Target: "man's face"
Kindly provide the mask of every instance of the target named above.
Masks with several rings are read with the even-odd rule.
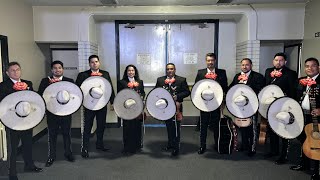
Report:
[[[92,70],[97,71],[100,67],[100,61],[96,58],[91,58],[90,61],[89,65],[91,69]]]
[[[6,73],[10,78],[15,80],[18,81],[20,79],[21,75],[21,68],[17,65],[12,65],[14,66],[10,66],[8,70],[7,69]]]
[[[63,74],[64,69],[63,68],[60,64],[54,64],[51,70],[54,77],[61,77]]]
[[[207,55],[206,60],[207,68],[210,69],[211,69],[215,68],[215,64],[216,60],[214,57],[208,56]]]
[[[245,73],[249,72],[252,68],[252,65],[249,60],[242,60],[241,65],[241,71]]]
[[[285,65],[287,61],[285,60],[283,56],[276,56],[273,61],[273,64],[275,68],[281,68]]]
[[[167,65],[166,68],[166,75],[171,78],[171,77],[175,76],[175,74],[176,70],[174,65]]]
[[[309,61],[305,63],[305,72],[309,77],[313,77],[319,73],[319,67],[315,61]]]

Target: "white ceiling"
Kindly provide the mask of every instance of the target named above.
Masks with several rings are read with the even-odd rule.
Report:
[[[110,5],[125,6],[158,6],[179,5],[189,6],[196,5],[205,5],[228,4],[248,4],[281,3],[305,3],[310,0],[24,0],[34,6],[101,6],[105,5],[106,6]]]

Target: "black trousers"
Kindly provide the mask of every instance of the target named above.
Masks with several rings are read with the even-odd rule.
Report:
[[[314,168],[313,173],[315,174],[319,174],[319,162],[320,161],[316,160],[309,159],[303,152],[301,148],[301,154],[300,165],[304,166],[307,169],[311,168],[310,167],[310,162],[314,164]],[[304,131],[296,138],[300,141],[301,145],[303,145],[303,144],[306,139],[306,135]],[[305,115],[305,120],[306,120],[305,124],[313,123],[312,122],[312,116],[310,115]]]
[[[181,126],[180,121],[176,121],[175,119],[170,119],[165,121],[166,125],[167,132],[168,136],[168,142],[167,146],[170,147],[171,147],[175,150],[179,151],[180,149],[180,130]]]
[[[58,116],[53,114],[47,111],[48,136],[48,158],[52,158],[55,159],[56,157],[56,149],[57,137],[59,130],[60,127],[61,129],[63,138],[65,154],[63,155],[67,156],[72,154],[71,147],[71,137],[70,133],[71,127],[71,115],[67,116]]]
[[[277,155],[279,154],[279,141],[281,138],[281,145],[282,143],[281,150],[280,158],[287,158],[288,145],[289,141],[286,139],[280,137],[274,132],[273,131],[270,127],[269,125],[268,127],[268,131],[270,139],[270,153]]]
[[[257,120],[256,116],[250,118],[253,120],[251,125],[247,127],[243,127],[239,128],[239,129],[241,133],[242,144],[241,147],[242,150],[254,151],[256,150],[257,132]]]
[[[84,108],[84,128],[82,136],[82,149],[84,150],[88,150],[89,148],[89,141],[94,118],[96,117],[97,124],[96,135],[97,137],[96,146],[103,146],[103,137],[105,128],[107,111],[107,107],[102,108],[102,109],[94,111]]]
[[[215,148],[217,148],[218,139],[219,135],[219,128],[220,112],[220,108],[217,109],[217,110],[210,112],[206,112],[200,111],[200,146],[202,147],[206,147],[206,142],[208,126],[210,125],[211,126],[213,131],[215,144]]]
[[[138,119],[133,119],[135,120],[123,120],[123,139],[124,151],[127,152],[135,153],[137,150],[141,149],[142,145],[142,120]]]
[[[22,145],[22,151],[23,159],[25,164],[25,168],[32,168],[35,166],[33,161],[32,158],[32,129],[23,131],[17,131],[6,128],[6,132],[8,148],[8,162],[9,176],[15,176],[17,175],[16,166],[17,148],[20,141],[21,139]]]

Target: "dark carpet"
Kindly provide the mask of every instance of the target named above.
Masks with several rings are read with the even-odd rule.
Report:
[[[212,132],[208,131],[208,137],[207,141],[208,151],[202,155],[197,154],[199,139],[199,132],[195,132],[193,127],[182,127],[181,150],[180,156],[172,158],[169,152],[161,152],[161,146],[166,146],[167,136],[165,128],[151,128],[146,128],[143,151],[137,154],[124,156],[121,152],[122,148],[122,128],[110,128],[106,129],[104,142],[107,146],[113,148],[108,152],[99,152],[95,150],[95,137],[91,138],[91,149],[89,159],[82,159],[80,155],[81,138],[77,136],[72,137],[72,146],[76,161],[72,163],[65,161],[63,155],[63,144],[61,134],[58,138],[57,153],[57,159],[51,167],[45,169],[44,164],[47,158],[47,135],[43,136],[40,140],[34,143],[33,150],[33,155],[37,166],[44,167],[44,172],[38,173],[23,173],[23,162],[20,154],[17,162],[18,170],[18,176],[20,180],[107,180],[111,179],[120,180],[185,180],[268,180],[305,180],[310,179],[310,173],[289,170],[289,166],[296,162],[299,151],[299,145],[295,140],[291,144],[288,164],[282,165],[274,165],[275,158],[266,160],[263,157],[265,147],[259,146],[257,154],[253,157],[249,157],[243,152],[235,152],[230,155],[221,155],[214,151],[212,147],[213,141]],[[0,161],[0,179],[6,179],[6,164]]]

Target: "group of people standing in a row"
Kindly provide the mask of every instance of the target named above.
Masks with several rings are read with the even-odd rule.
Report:
[[[274,84],[280,87],[286,96],[293,98],[300,102],[304,101],[307,93],[308,85],[299,83],[296,72],[286,67],[286,55],[283,53],[278,53],[274,56],[273,63],[273,67],[266,70],[265,76],[252,70],[252,61],[248,58],[241,59],[241,72],[235,75],[231,84],[228,87],[226,70],[216,68],[216,63],[217,59],[215,53],[207,53],[206,60],[207,67],[198,71],[195,82],[209,78],[214,80],[220,84],[224,93],[227,93],[228,89],[234,85],[241,83],[249,86],[258,94],[261,89],[267,85]],[[183,99],[190,95],[190,91],[187,83],[186,78],[176,75],[176,66],[172,63],[166,64],[166,75],[158,78],[156,83],[156,87],[160,87],[169,91],[178,107],[176,116],[170,119],[165,121],[168,135],[168,143],[162,150],[171,151],[171,156],[178,156],[180,149],[180,125],[183,118],[182,113],[183,109],[182,105]],[[71,125],[71,115],[65,116],[57,116],[47,111],[48,137],[48,158],[45,165],[47,167],[51,166],[54,162],[56,157],[56,144],[58,131],[60,127],[62,131],[65,151],[64,155],[67,161],[74,162],[74,156],[72,155],[70,131]],[[36,167],[32,159],[32,129],[24,131],[17,131],[6,128],[8,140],[9,162],[9,180],[17,180],[16,171],[16,154],[19,141],[21,139],[23,147],[23,158],[25,162],[25,171],[42,172],[42,168]],[[82,136],[81,155],[84,159],[89,157],[89,141],[94,118],[96,117],[97,123],[97,128],[96,133],[97,137],[96,146],[96,150],[108,151],[103,142],[103,137],[107,112],[107,105],[99,110],[90,110],[84,107],[84,127]],[[123,120],[123,154],[139,152],[143,146],[142,139],[142,124],[144,113],[134,120]],[[207,131],[209,124],[212,128],[215,142],[214,148],[217,149],[217,145],[219,133],[219,121],[221,114],[221,107],[211,112],[206,112],[200,111],[200,119],[199,123],[200,131],[200,147],[197,154],[202,154],[206,152],[207,147],[206,145]],[[17,82],[24,82],[28,85],[28,89],[32,90],[32,82],[21,79],[21,68],[19,63],[15,62],[10,62],[6,70],[6,72],[9,78],[0,84],[0,101],[6,96],[16,91],[13,85]],[[128,65],[125,70],[122,79],[117,82],[117,88],[118,92],[126,88],[130,88],[134,90],[144,98],[145,94],[143,82],[139,76],[138,69],[133,65]],[[247,151],[249,156],[253,156],[256,152],[257,122],[257,114],[252,117],[253,123],[248,127],[244,128],[240,128],[242,136],[242,149]],[[100,69],[100,61],[98,55],[91,55],[88,60],[90,68],[89,70],[79,73],[75,84],[81,86],[83,81],[92,76],[100,76],[106,79],[112,84],[109,73]],[[269,153],[265,155],[268,158],[279,155],[279,138],[282,142],[282,148],[280,152],[280,157],[275,164],[284,164],[287,160],[288,141],[280,137],[271,130],[269,130],[270,144],[271,148]],[[45,89],[51,84],[60,81],[66,81],[73,82],[72,79],[63,76],[63,63],[60,61],[54,61],[51,65],[52,76],[43,78],[39,87],[38,93],[42,95]],[[305,61],[305,72],[307,76],[300,79],[310,78],[314,80],[318,86],[320,84],[319,71],[319,61],[315,58],[310,58]],[[312,116],[320,117],[320,98],[316,97],[316,108],[309,111],[304,111],[311,113],[305,115],[305,124],[312,122]],[[302,154],[301,163],[297,166],[290,167],[294,170],[306,170],[310,168],[310,161]],[[316,161],[312,179],[319,179],[319,163]],[[111,108],[115,97],[112,86],[112,92],[110,100]],[[306,137],[303,132],[298,138],[302,143]]]

